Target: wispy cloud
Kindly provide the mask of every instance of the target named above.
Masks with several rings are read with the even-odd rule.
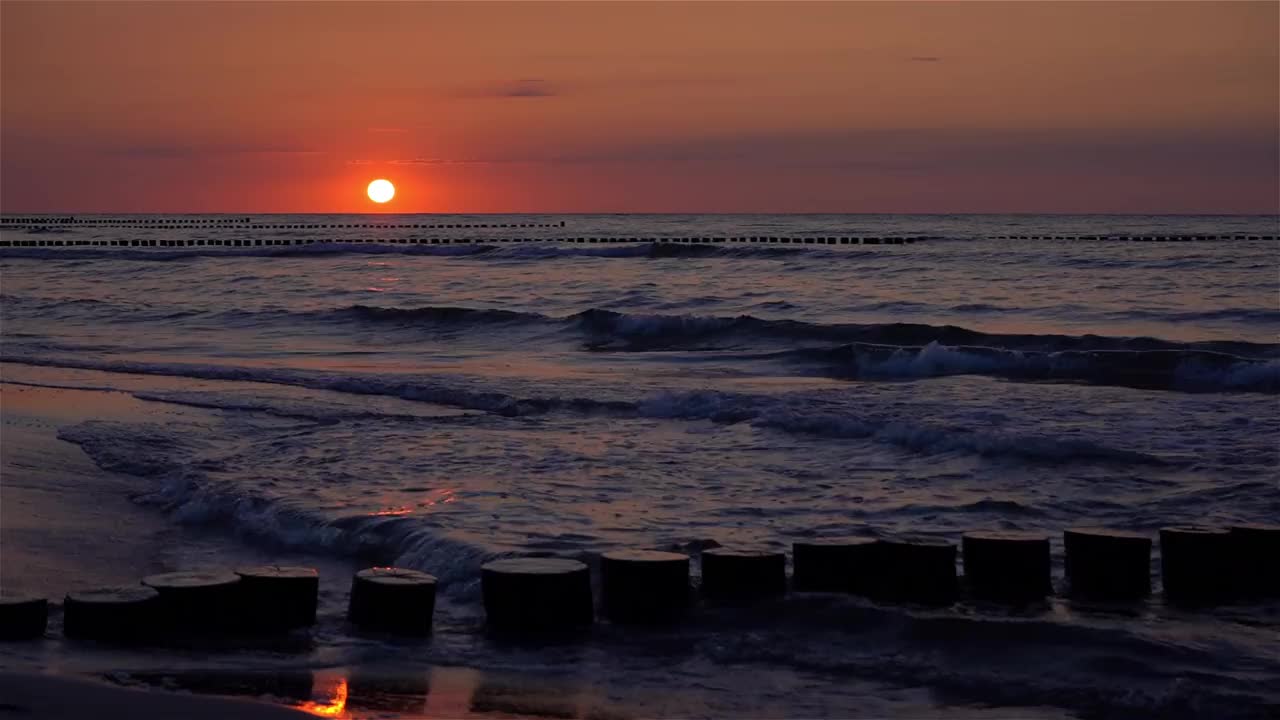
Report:
[[[388,161],[394,165],[459,165],[490,164],[495,161],[488,160],[454,159],[440,158],[414,158],[410,159],[400,159]]]
[[[942,61],[942,58],[938,56],[913,56],[908,58],[909,63],[910,62],[937,63]]]
[[[504,89],[502,94],[508,97],[549,97],[558,94],[556,89],[541,78],[522,79]]]
[[[298,146],[282,145],[173,143],[143,143],[118,145],[102,148],[102,154],[135,157],[166,158],[186,158],[228,155],[322,155],[325,151]]]
[[[457,159],[443,158],[418,157],[405,159],[390,159],[378,160],[363,158],[346,160],[347,165],[365,166],[381,164],[396,165],[484,165],[511,161],[480,159]]]
[[[548,81],[542,78],[524,78],[492,86],[468,89],[457,94],[461,97],[479,98],[539,98],[554,97],[561,94],[561,90]]]

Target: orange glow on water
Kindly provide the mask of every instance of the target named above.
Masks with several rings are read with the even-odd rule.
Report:
[[[297,706],[301,711],[320,717],[342,717],[345,712],[345,708],[348,696],[348,682],[346,677],[337,677],[330,693],[329,699],[325,702],[310,701]]]
[[[431,492],[433,496],[417,503],[416,507],[408,504],[388,507],[370,512],[369,515],[374,517],[410,515],[419,509],[428,509],[442,505],[457,502],[456,488],[442,488]]]
[[[456,489],[452,488],[445,488],[438,491],[438,497],[418,503],[420,507],[432,507],[441,504],[446,504],[456,502]]]

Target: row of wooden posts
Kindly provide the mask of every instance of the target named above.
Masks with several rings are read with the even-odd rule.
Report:
[[[25,229],[74,226],[79,227],[131,227],[161,229],[230,229],[253,230],[407,229],[516,229],[565,227],[565,221],[546,223],[363,223],[274,223],[255,221],[248,217],[81,218],[71,217],[24,217],[0,216],[0,229]],[[1063,241],[1086,240],[1120,240],[1152,242],[1274,240],[1280,239],[1280,235],[1263,233],[1190,233],[1162,234],[1140,233],[1080,234],[1003,234],[987,236],[996,240],[1054,240]],[[704,239],[708,241],[761,242],[760,237],[744,236]]]
[[[1001,240],[1028,240],[1041,241],[1045,240],[1064,241],[1126,241],[1159,242],[1213,241],[1278,240],[1280,236],[1273,234],[1227,233],[1195,233],[1191,234],[1089,234],[1055,235],[1044,234],[992,235],[988,239]]]
[[[240,247],[293,246],[327,244],[380,244],[421,245],[535,243],[592,244],[692,244],[705,245],[729,243],[835,245],[856,245],[907,244],[926,239],[921,237],[675,237],[495,237],[478,237],[314,238],[176,238],[166,239],[142,238],[109,240],[95,239],[0,239],[0,247]]]
[[[838,592],[865,595],[878,601],[946,605],[967,592],[977,600],[1017,605],[1040,602],[1053,593],[1048,535],[1031,532],[968,532],[961,539],[965,576],[957,574],[957,546],[949,541],[927,538],[813,540],[793,544],[791,589],[802,592]],[[64,633],[67,637],[131,643],[154,641],[167,636],[231,632],[274,633],[315,624],[319,583],[317,570],[303,567],[263,566],[228,572],[177,572],[146,577],[140,585],[72,592],[63,603]],[[1160,530],[1162,582],[1166,603],[1193,606],[1280,597],[1280,526],[1242,525],[1229,528],[1171,527]],[[554,631],[590,625],[596,614],[589,566],[578,560],[549,557],[519,557],[495,560],[481,566],[482,594],[489,628],[510,633]],[[678,620],[695,602],[688,554],[647,550],[619,550],[600,555],[601,613],[615,623],[657,623]],[[1107,602],[1136,602],[1151,593],[1151,537],[1108,529],[1076,528],[1064,531],[1066,584],[1071,597]],[[347,617],[356,628],[413,635],[430,633],[436,594],[436,577],[412,569],[375,567],[354,574]],[[702,550],[700,594],[709,605],[740,605],[781,596],[789,590],[784,552],[722,548]],[[29,640],[46,633],[48,604],[44,598],[7,597],[0,601],[0,637]]]
[[[248,218],[52,218],[28,218],[0,217],[0,229],[77,226],[82,227],[134,227],[164,229],[365,229],[373,228],[398,229],[478,229],[501,228],[542,228],[565,227],[565,221],[546,223],[460,223],[438,224],[370,223],[289,223],[285,224],[256,222]]]
[[[645,243],[664,244],[742,244],[870,245],[893,244],[908,244],[930,239],[926,236],[798,236],[612,237],[589,236],[575,237],[435,237],[406,236],[402,237],[325,238],[319,237],[249,238],[141,238],[124,239],[0,238],[0,247],[244,247],[364,243],[414,245],[514,243],[624,244]],[[1053,238],[1061,240],[1098,240],[1150,242],[1245,240],[1246,236],[1205,236],[1078,236]],[[1001,236],[993,239],[1029,240],[1041,238],[1026,236]],[[1248,236],[1248,239],[1275,240],[1276,236]]]

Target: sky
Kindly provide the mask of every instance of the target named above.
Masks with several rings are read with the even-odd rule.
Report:
[[[1280,213],[1280,2],[532,2],[403,3],[359,2],[26,2],[0,1],[0,212],[865,212]],[[391,204],[374,206],[364,187],[378,176],[392,180],[398,192]]]

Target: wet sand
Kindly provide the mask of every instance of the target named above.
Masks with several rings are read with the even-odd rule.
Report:
[[[0,676],[0,714],[32,720],[80,720],[91,717],[97,720],[145,718],[181,718],[191,720],[238,718],[244,720],[283,720],[312,717],[308,713],[259,702],[126,688],[60,676],[4,672]]]
[[[0,568],[0,589],[13,594],[40,594],[59,599],[69,591],[110,584],[133,583],[146,574],[160,572],[175,529],[162,515],[129,501],[130,495],[139,491],[137,478],[103,472],[75,445],[57,438],[57,427],[91,419],[164,422],[172,410],[138,400],[125,393],[70,390],[26,386],[0,382],[0,545],[4,556]]]

